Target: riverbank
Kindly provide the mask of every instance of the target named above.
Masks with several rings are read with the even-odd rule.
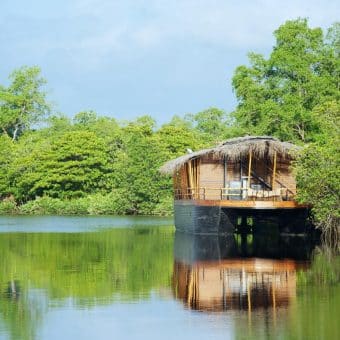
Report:
[[[128,208],[127,199],[120,197],[113,193],[104,195],[100,194],[90,195],[85,197],[70,199],[65,199],[53,198],[45,196],[36,198],[23,204],[18,204],[15,200],[10,198],[0,201],[0,215],[137,215],[135,212]],[[162,201],[152,209],[146,209],[143,213],[139,213],[139,215],[161,216],[171,216],[173,213],[172,199]]]

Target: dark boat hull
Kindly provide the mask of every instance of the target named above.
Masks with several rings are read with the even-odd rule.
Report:
[[[259,233],[268,231],[268,228],[275,229],[280,233],[295,234],[301,234],[308,233],[311,228],[308,218],[308,208],[304,207],[286,208],[255,208],[244,207],[240,208],[232,207],[227,207],[222,205],[202,204],[193,200],[177,200],[174,205],[175,213],[175,222],[176,230],[194,234],[228,234],[236,232],[250,232]]]

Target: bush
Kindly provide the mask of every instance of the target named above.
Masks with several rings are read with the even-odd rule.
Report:
[[[118,189],[108,194],[102,195],[104,194],[99,194],[91,195],[87,198],[89,203],[88,212],[91,215],[102,215],[100,214],[109,215],[125,215],[129,207],[129,202],[127,198],[128,193],[124,190]]]
[[[53,215],[104,215],[102,214],[110,215],[124,215],[128,209],[128,205],[127,194],[122,190],[116,190],[108,194],[96,194],[85,197],[72,199],[66,199],[64,200],[56,198],[52,198],[47,196],[39,197],[34,200],[28,202],[19,207],[19,213],[23,214],[44,215],[42,214]],[[8,213],[15,213],[13,209]],[[0,213],[3,213],[1,209]]]
[[[41,215],[45,214],[50,215],[64,215],[83,214],[87,214],[88,206],[87,198],[83,198],[71,200],[63,200],[56,198],[52,198],[45,196],[43,197],[39,197],[34,200],[28,202],[23,205],[19,208],[20,213],[25,214]]]
[[[14,214],[18,212],[18,208],[16,202],[11,198],[7,198],[2,201],[0,201],[0,214]]]
[[[159,202],[153,210],[153,215],[164,216],[171,216],[173,213],[174,206],[173,205],[173,199],[172,195],[167,196],[163,197],[162,197]]]
[[[303,203],[308,203],[312,205],[312,212],[314,216],[316,225],[322,231],[324,240],[329,244],[333,244],[336,248],[340,249],[340,222],[339,195],[340,189],[339,166],[339,153],[338,140],[334,140],[330,139],[325,145],[320,146],[315,144],[307,147],[298,159],[295,165],[297,176],[298,190],[298,200]]]
[[[62,211],[63,203],[60,199],[52,198],[45,196],[43,197],[39,197],[34,200],[29,201],[19,207],[19,212],[23,214],[33,214],[40,215],[47,214],[49,215],[58,214]]]
[[[88,214],[89,206],[89,202],[87,197],[83,197],[83,198],[72,199],[68,200],[62,200],[61,203],[62,203],[60,209],[57,213],[57,214],[62,215],[84,215]]]
[[[85,197],[70,199],[65,199],[53,198],[46,196],[38,197],[34,200],[29,201],[18,207],[13,199],[8,199],[0,202],[0,214],[9,214],[48,215],[125,215],[132,211],[127,191],[123,189],[117,189],[107,194],[95,194]],[[152,203],[146,202],[142,204],[138,214],[166,216],[171,215],[173,210],[173,200],[171,196],[162,198],[156,206]]]

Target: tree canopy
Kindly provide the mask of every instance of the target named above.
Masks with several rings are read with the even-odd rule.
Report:
[[[9,76],[11,82],[8,87],[0,86],[0,126],[1,132],[9,136],[14,140],[15,140],[25,131],[31,128],[32,125],[38,122],[49,113],[50,107],[46,100],[46,92],[43,91],[43,87],[46,83],[45,79],[40,76],[41,71],[39,67],[23,67],[16,70]]]
[[[299,19],[288,21],[277,29],[274,33],[276,40],[276,44],[267,59],[261,54],[249,53],[250,66],[239,66],[236,70],[232,82],[239,103],[233,114],[239,126],[244,128],[246,132],[258,134],[273,135],[285,140],[297,142],[306,142],[315,140],[315,133],[318,127],[312,112],[315,107],[328,101],[340,99],[340,70],[339,47],[339,24],[333,25],[325,37],[320,28],[310,28],[306,19]]]

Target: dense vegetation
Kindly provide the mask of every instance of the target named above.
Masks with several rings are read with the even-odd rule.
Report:
[[[230,113],[214,108],[181,117],[174,116],[170,122],[159,127],[150,116],[144,116],[132,121],[118,121],[113,118],[99,116],[93,111],[80,112],[72,119],[60,114],[56,115],[47,101],[44,86],[45,82],[38,67],[23,67],[11,73],[9,86],[0,86],[0,200],[0,213],[8,212],[66,214],[78,213],[103,214],[167,214],[171,213],[171,179],[161,176],[158,171],[159,166],[165,161],[183,154],[187,148],[196,150],[234,136],[246,134],[271,135],[300,144],[307,145],[296,165],[297,177],[300,190],[299,200],[314,204],[314,211],[317,222],[327,224],[331,233],[339,235],[339,124],[340,90],[340,23],[334,24],[326,34],[319,28],[310,28],[306,19],[298,19],[284,23],[274,32],[276,43],[268,57],[253,53],[249,54],[249,65],[237,67],[232,81],[238,104],[234,112]]]
[[[249,54],[250,66],[241,66],[237,68],[233,80],[233,84],[239,103],[237,108],[233,114],[236,126],[242,129],[247,133],[273,135],[283,140],[291,141],[306,146],[295,165],[299,191],[299,201],[312,204],[316,223],[325,231],[325,236],[329,239],[335,240],[338,245],[340,240],[340,202],[339,198],[340,186],[339,172],[340,100],[340,23],[334,23],[325,36],[320,28],[309,28],[307,20],[299,19],[294,21],[288,21],[275,31],[276,43],[268,59],[258,54]]]
[[[183,154],[187,148],[200,148],[232,135],[226,123],[227,114],[221,110],[212,108],[194,115],[188,115],[183,118],[175,117],[168,123],[158,128],[152,117],[144,116],[132,121],[118,121],[114,118],[100,117],[93,111],[80,112],[72,119],[62,115],[48,115],[48,107],[42,87],[43,81],[37,68],[24,67],[14,72],[11,76],[12,82],[17,84],[15,94],[11,95],[13,85],[1,89],[0,126],[2,133],[0,137],[0,196],[1,200],[0,213],[71,214],[151,214],[163,215],[172,213],[171,179],[160,174],[158,169],[165,161]],[[37,115],[41,118],[41,126],[34,125]],[[40,95],[35,98],[35,94],[30,92],[31,87]],[[17,99],[10,103],[6,102],[8,97]],[[39,108],[39,114],[34,112]]]

